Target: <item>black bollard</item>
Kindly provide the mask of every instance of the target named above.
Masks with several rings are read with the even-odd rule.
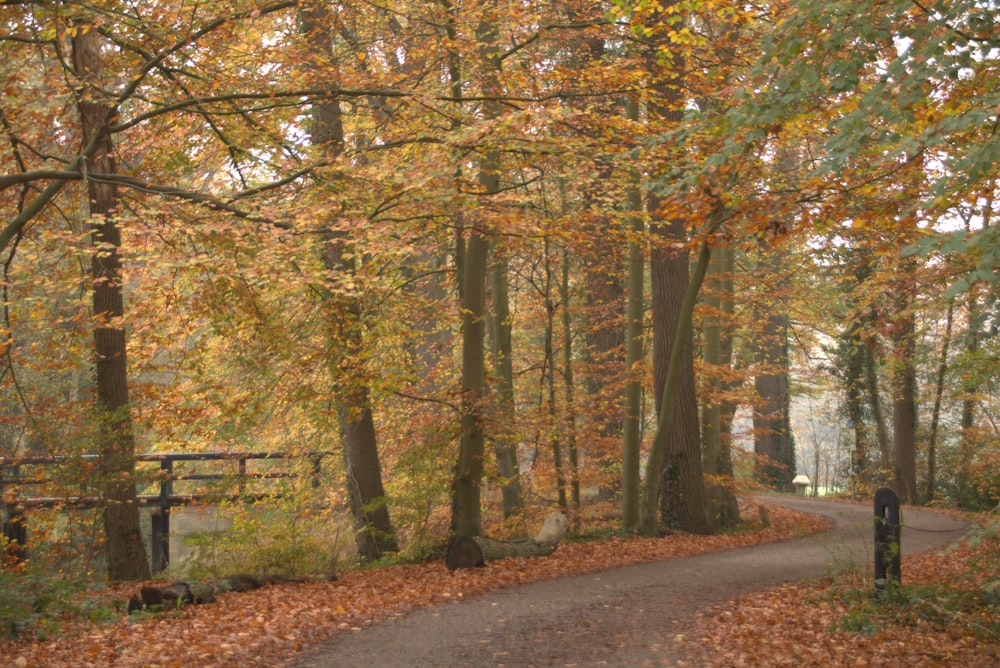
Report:
[[[874,497],[875,553],[875,588],[877,594],[881,594],[888,582],[893,582],[898,586],[901,582],[901,546],[900,539],[901,533],[900,512],[898,495],[891,488],[883,487],[876,491]]]

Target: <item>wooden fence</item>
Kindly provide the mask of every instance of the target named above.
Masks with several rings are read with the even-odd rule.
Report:
[[[312,486],[319,486],[322,461],[333,453],[326,452],[292,453],[209,452],[205,453],[149,453],[136,456],[137,486],[157,489],[157,493],[136,495],[140,507],[152,508],[150,543],[153,573],[159,573],[166,569],[169,561],[170,517],[171,507],[224,502],[249,503],[282,495],[266,482],[293,478],[299,475],[290,470],[248,470],[248,464],[261,460],[311,460]],[[6,513],[2,534],[7,538],[7,561],[21,562],[27,557],[28,539],[28,511],[33,508],[94,508],[104,505],[100,495],[58,493],[44,496],[56,483],[54,477],[44,474],[54,467],[77,466],[78,483],[98,480],[100,455],[0,458],[0,493]],[[235,470],[205,472],[177,470],[183,462],[220,462],[235,466]],[[184,494],[174,486],[194,483],[202,488]],[[204,485],[229,480],[224,490],[205,490]],[[26,493],[38,489],[38,494]],[[158,469],[151,466],[158,463]]]

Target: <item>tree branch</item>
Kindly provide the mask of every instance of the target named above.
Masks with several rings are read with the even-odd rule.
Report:
[[[542,35],[546,32],[561,30],[579,30],[594,27],[612,25],[612,22],[606,19],[601,20],[565,23],[555,23],[546,25],[539,27],[537,31],[525,40],[517,44],[505,52],[499,55],[498,59],[501,64],[504,60],[522,50],[531,44],[541,39]]]

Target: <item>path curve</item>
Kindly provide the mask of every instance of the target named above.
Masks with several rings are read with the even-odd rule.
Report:
[[[493,666],[609,666],[674,665],[683,655],[679,637],[689,633],[693,618],[701,609],[750,592],[819,576],[833,567],[844,567],[852,563],[869,570],[872,557],[872,506],[776,496],[767,501],[832,519],[835,525],[829,532],[781,543],[729,550],[535,583],[501,590],[457,602],[441,604],[349,634],[337,636],[316,653],[296,663],[297,668],[331,668],[341,666],[374,666],[378,668]],[[969,523],[927,510],[904,508],[901,544],[904,554],[917,553],[952,542],[962,535]]]

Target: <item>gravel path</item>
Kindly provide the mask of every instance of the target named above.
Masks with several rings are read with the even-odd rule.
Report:
[[[683,658],[679,640],[691,631],[692,618],[702,609],[740,595],[792,581],[804,581],[853,562],[863,569],[872,568],[872,506],[783,497],[769,501],[832,519],[836,524],[830,532],[782,543],[743,548],[525,585],[427,609],[350,634],[340,635],[323,649],[298,663],[296,668],[320,668],[370,666],[374,668],[492,666],[617,666],[674,665]],[[949,543],[962,535],[967,523],[928,511],[906,508],[903,514],[902,548],[906,555]]]

